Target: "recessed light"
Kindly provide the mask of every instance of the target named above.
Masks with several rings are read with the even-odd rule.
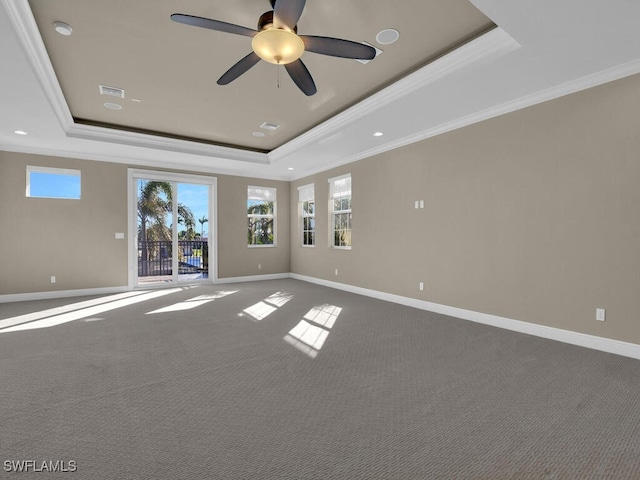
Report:
[[[385,29],[380,31],[376,36],[376,40],[379,44],[384,45],[389,45],[395,43],[398,39],[400,35],[398,31],[394,29],[388,28],[390,29]]]
[[[62,35],[67,36],[71,35],[72,31],[73,30],[71,26],[65,23],[60,21],[56,21],[55,23],[54,21],[54,27],[57,33],[58,33]]]
[[[260,138],[265,136],[265,133],[261,132],[254,132],[251,134],[255,137],[256,137]]]
[[[104,106],[109,109],[116,110],[121,110],[122,108],[122,106],[118,104],[114,103],[108,102],[103,104],[105,105]]]
[[[14,133],[18,135],[27,135],[28,133],[28,132],[21,130],[15,130]]]
[[[384,135],[384,133],[382,132],[378,132],[380,131],[376,132],[372,135],[375,137],[380,137]]]
[[[293,171],[295,169],[293,167],[289,167],[288,169],[289,171]]]

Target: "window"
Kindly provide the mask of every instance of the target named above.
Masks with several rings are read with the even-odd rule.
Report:
[[[298,187],[299,197],[299,203],[301,204],[302,226],[302,246],[315,246],[315,213],[314,190],[314,184],[310,184],[304,186]]]
[[[252,247],[269,246],[275,246],[276,242],[275,234],[276,194],[276,188],[248,186],[247,206],[248,228],[248,246]]]
[[[69,199],[81,199],[81,174],[80,170],[76,170],[55,168],[34,166],[27,166],[26,177],[26,197]]]
[[[352,227],[351,198],[351,174],[329,179],[330,187],[330,200],[331,218],[332,224],[331,228],[332,236],[332,246],[335,248],[343,248],[350,249],[352,244],[351,239]]]

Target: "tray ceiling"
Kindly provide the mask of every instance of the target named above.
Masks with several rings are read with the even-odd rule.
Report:
[[[181,25],[170,20],[170,15],[177,12],[206,17],[255,28],[259,16],[270,8],[268,0],[191,0],[178,2],[165,0],[117,1],[30,0],[30,6],[64,96],[75,122],[266,152],[281,146],[374,93],[493,27],[493,23],[467,0],[405,0],[400,8],[392,2],[377,0],[308,0],[298,26],[299,34],[330,36],[369,43],[384,52],[368,64],[305,52],[303,59],[315,80],[318,90],[316,95],[308,98],[298,90],[282,67],[261,62],[230,85],[220,86],[215,82],[230,66],[251,51],[251,38]],[[400,39],[390,46],[376,43],[376,34],[387,27],[400,31]],[[125,99],[100,95],[99,84],[125,90]],[[59,35],[54,29],[55,21],[63,21],[74,28],[70,36]],[[275,130],[260,129],[264,121],[281,126]],[[105,108],[107,102],[121,104],[121,110]]]

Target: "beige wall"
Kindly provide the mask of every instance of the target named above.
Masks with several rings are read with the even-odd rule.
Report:
[[[466,309],[640,344],[640,254],[640,76],[634,76],[452,132],[292,183],[218,175],[219,277],[292,272]],[[121,286],[127,284],[127,242],[113,239],[115,231],[127,231],[127,165],[0,152],[0,294]],[[250,249],[246,246],[245,192],[248,184],[278,188],[278,247]],[[27,164],[82,169],[83,200],[67,201],[25,198],[25,169]],[[350,172],[353,179],[353,251],[328,249],[328,178]],[[300,248],[296,187],[314,181],[317,201],[317,247]],[[605,323],[594,320],[596,307],[608,309]],[[414,200],[425,200],[425,209],[414,210]],[[49,276],[56,275],[58,282],[51,286]],[[420,281],[425,283],[424,293],[417,290]]]
[[[263,180],[240,177],[228,177],[218,176],[218,197],[219,205],[218,209],[219,249],[219,269],[218,273],[220,278],[285,273],[290,272],[289,182]],[[276,247],[247,248],[247,189],[249,185],[255,186],[272,187],[277,189]],[[261,263],[261,270],[257,267]]]
[[[126,286],[128,282],[127,269],[127,240],[115,240],[115,232],[123,232],[128,236],[127,213],[127,165],[16,153],[0,151],[0,264],[0,295],[9,294]],[[289,182],[277,182],[221,175],[215,175],[218,179],[219,252],[218,259],[219,278],[289,272]],[[276,187],[278,192],[278,244],[276,248],[249,249],[246,245],[246,202],[247,188],[249,184]],[[64,200],[29,198],[25,197],[26,165],[79,169],[82,175],[82,200]],[[50,284],[50,276],[56,276],[56,284]],[[259,262],[263,269],[256,268]]]
[[[115,232],[127,232],[127,167],[122,165],[4,152],[0,152],[0,226],[0,294],[6,294],[120,286],[127,285],[127,241],[115,239]],[[27,165],[79,169],[82,173],[82,200],[26,198],[25,191]],[[50,284],[50,276],[56,276],[56,284]]]
[[[635,76],[484,122],[343,167],[291,183],[292,206],[297,202],[297,187],[314,181],[316,192],[318,245],[314,248],[300,248],[297,209],[292,208],[292,272],[490,314],[631,342],[640,343],[640,88],[640,76]],[[353,185],[353,250],[347,252],[328,249],[328,178],[351,172]],[[597,306],[607,309],[606,323],[594,321]],[[414,210],[414,200],[425,200],[425,209]],[[425,283],[424,293],[417,288],[420,281]]]

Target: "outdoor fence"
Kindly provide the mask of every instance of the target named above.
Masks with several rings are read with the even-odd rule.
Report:
[[[173,274],[173,246],[171,241],[138,241],[138,277],[157,276],[165,276]],[[178,274],[193,274],[197,273],[208,274],[208,245],[207,240],[179,240],[177,249],[178,261]]]

